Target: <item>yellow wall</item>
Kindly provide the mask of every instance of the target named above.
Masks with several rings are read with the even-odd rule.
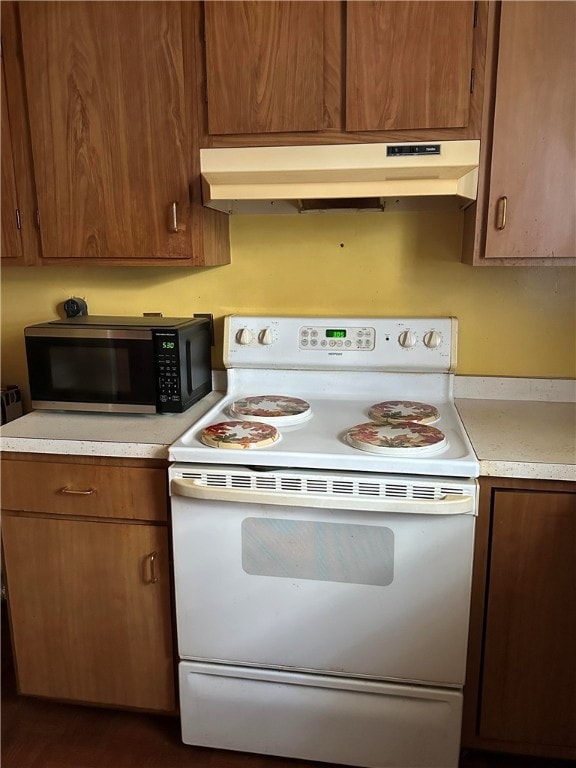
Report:
[[[576,269],[564,267],[520,268],[501,267],[473,268],[460,263],[461,217],[454,213],[398,213],[283,217],[234,217],[231,222],[232,242],[232,264],[225,267],[198,270],[179,268],[5,268],[2,273],[2,382],[26,385],[26,372],[22,330],[25,325],[58,317],[58,305],[72,295],[87,298],[90,314],[138,314],[157,310],[167,316],[190,316],[195,312],[212,312],[217,319],[228,313],[363,315],[368,316],[454,315],[459,319],[458,374],[565,378],[576,376]],[[217,323],[217,347],[213,363],[221,368],[222,321]]]

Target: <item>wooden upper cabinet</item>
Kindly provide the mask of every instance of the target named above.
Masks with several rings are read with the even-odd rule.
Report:
[[[1,257],[3,266],[35,264],[39,250],[39,241],[36,212],[37,206],[33,172],[23,73],[21,64],[18,28],[17,7],[15,3],[4,0],[0,5],[2,37],[1,76],[2,97],[1,116],[1,149],[2,183],[1,191],[2,233]]]
[[[575,78],[576,44],[576,4],[572,2],[516,2],[508,0],[501,5],[492,154],[490,168],[486,231],[485,260],[576,257],[576,82]]]
[[[398,140],[463,139],[480,138],[479,116],[482,102],[487,6],[467,0],[440,2],[378,0],[327,0],[320,2],[250,0],[246,2],[204,1],[204,58],[196,64],[205,71],[206,104],[200,104],[201,146],[238,146],[268,144],[336,143]],[[472,70],[477,72],[475,93],[471,94]]]
[[[12,142],[12,134],[9,118],[3,60],[2,58],[1,87],[1,124],[1,182],[2,186],[1,205],[1,254],[2,260],[20,262],[23,258],[23,251],[20,224],[20,218]]]
[[[43,260],[78,256],[96,260],[189,257],[190,241],[187,231],[190,204],[189,173],[190,140],[186,125],[181,9],[179,2],[36,2],[20,4],[20,20],[33,156],[39,206]],[[178,232],[173,232],[173,208],[175,203]]]
[[[205,25],[208,113],[208,133],[213,134],[267,133],[287,131],[316,131],[322,128],[323,114],[323,2],[294,2],[286,0],[259,2],[249,0],[242,2],[208,2],[204,3]]]
[[[436,128],[454,128],[468,126],[469,116],[474,24],[474,2],[397,2],[388,0],[384,2],[347,2],[346,93],[346,111],[345,126],[348,131],[394,130]]]

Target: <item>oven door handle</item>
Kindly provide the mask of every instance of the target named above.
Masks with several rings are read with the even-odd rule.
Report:
[[[380,512],[447,515],[458,514],[476,514],[475,498],[470,495],[446,494],[436,499],[415,499],[361,497],[345,495],[283,492],[270,492],[252,489],[244,489],[225,487],[209,487],[191,479],[172,479],[171,484],[171,494],[203,500],[207,500],[288,506]]]

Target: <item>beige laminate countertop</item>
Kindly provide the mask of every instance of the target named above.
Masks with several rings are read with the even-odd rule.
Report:
[[[456,398],[456,405],[480,463],[480,475],[484,476],[576,481],[576,404],[569,402],[549,402],[530,400],[469,399]]]
[[[0,446],[2,451],[11,452],[110,457],[168,459],[168,447],[222,397],[224,393],[214,391],[182,414],[156,415],[143,415],[84,413],[49,411],[33,411],[20,418],[1,427],[0,432]]]

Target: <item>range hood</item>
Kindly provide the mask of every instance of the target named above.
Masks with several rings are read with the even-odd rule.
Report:
[[[291,213],[317,213],[351,211],[458,210],[466,207],[476,199],[480,141],[460,141],[268,147],[201,149],[200,154],[203,200],[204,205],[230,214]]]

